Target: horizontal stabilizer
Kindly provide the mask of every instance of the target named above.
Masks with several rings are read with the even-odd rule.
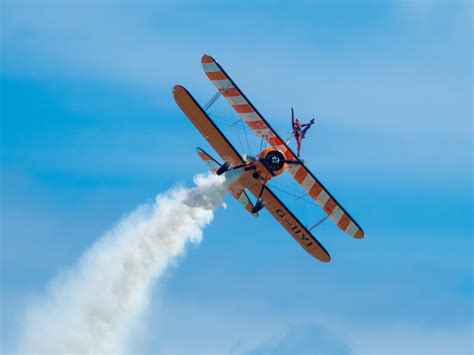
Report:
[[[217,169],[219,169],[220,165],[218,162],[203,150],[200,148],[196,148],[196,151],[200,157],[204,162],[209,169],[210,170],[214,173],[216,173]]]
[[[258,213],[253,213],[252,210],[254,206],[250,200],[245,190],[235,191],[231,191],[231,193],[234,197],[250,214],[256,217],[258,217]]]
[[[244,189],[235,191],[231,190],[230,191],[233,197],[253,216],[258,217],[258,213],[252,213],[253,205]],[[216,173],[217,169],[221,166],[213,157],[200,148],[196,148],[197,153],[204,162],[213,173]]]

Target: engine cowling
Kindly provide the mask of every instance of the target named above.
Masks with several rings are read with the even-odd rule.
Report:
[[[280,175],[286,168],[287,164],[285,155],[279,150],[272,147],[270,147],[263,150],[259,155],[259,160],[272,175],[275,176]]]

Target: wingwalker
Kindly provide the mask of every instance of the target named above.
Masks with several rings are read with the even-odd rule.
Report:
[[[329,218],[343,231],[355,238],[364,238],[364,231],[305,165],[303,161],[288,146],[262,116],[220,65],[211,56],[203,55],[201,62],[205,73],[218,90],[217,94],[202,108],[184,87],[177,85],[173,88],[173,96],[179,107],[225,162],[220,164],[202,149],[197,148],[197,153],[210,169],[218,175],[225,174],[229,191],[250,214],[257,216],[259,211],[265,207],[269,212],[308,253],[323,262],[330,262],[330,255],[309,231],[322,222],[320,221],[310,228],[306,228],[267,186],[268,181],[280,175],[286,170],[312,199],[327,213],[325,219]],[[206,112],[219,96],[223,96],[255,134],[268,142],[271,147],[265,148],[260,154],[250,159],[244,159],[210,118]],[[257,199],[255,206],[250,200],[245,190],[250,191]],[[296,139],[305,137],[302,131]],[[301,141],[297,141],[298,145],[298,154]]]

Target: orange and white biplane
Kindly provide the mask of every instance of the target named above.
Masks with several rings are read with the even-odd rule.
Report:
[[[329,218],[343,231],[355,238],[364,238],[364,233],[361,227],[337,201],[273,129],[219,64],[210,55],[204,55],[201,62],[205,73],[219,91],[203,109],[184,87],[177,85],[173,88],[173,95],[176,102],[183,112],[206,139],[224,161],[220,164],[202,149],[197,148],[197,153],[211,170],[220,175],[225,173],[226,183],[230,192],[246,209],[251,214],[256,216],[264,206],[269,212],[307,252],[321,261],[326,262],[330,261],[330,256],[326,250],[311,233],[295,216],[267,186],[269,180],[281,174],[286,170],[312,199],[321,207],[326,214],[324,219]],[[256,135],[267,141],[270,146],[255,157],[248,159],[244,158],[232,145],[206,112],[209,107],[221,94]],[[257,199],[256,203],[252,204],[245,190],[250,191]]]

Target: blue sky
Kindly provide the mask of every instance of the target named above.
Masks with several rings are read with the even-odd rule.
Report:
[[[366,240],[352,240],[328,222],[315,233],[334,259],[327,265],[311,259],[266,213],[254,220],[232,200],[217,215],[199,248],[191,248],[186,256],[154,290],[154,299],[139,350],[157,352],[282,352],[286,349],[313,350],[341,353],[467,353],[472,351],[472,7],[469,1],[335,2],[91,2],[2,2],[1,55],[2,138],[1,143],[1,341],[3,351],[14,343],[24,305],[43,292],[50,279],[75,262],[84,250],[125,213],[179,182],[190,186],[193,175],[206,169],[193,150],[197,146],[213,152],[176,106],[170,92],[174,84],[184,84],[202,104],[215,92],[200,68],[200,56],[206,52],[216,58],[268,120],[284,133],[288,128],[291,105],[304,118],[316,115],[319,120],[304,143],[303,154],[315,173],[365,229]],[[224,102],[217,103],[211,114],[223,120],[233,118]],[[235,131],[227,131],[237,146]]]

